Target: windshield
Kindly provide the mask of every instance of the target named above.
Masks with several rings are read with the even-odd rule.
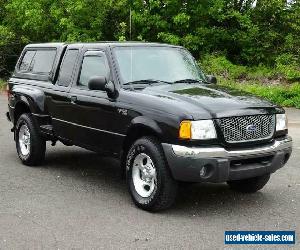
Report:
[[[149,46],[145,47],[118,47],[114,48],[115,53],[119,68],[123,84],[142,81],[150,79],[163,83],[172,83],[186,79],[200,81],[206,81],[205,76],[198,66],[196,62],[189,52],[184,49],[172,47],[154,47]]]

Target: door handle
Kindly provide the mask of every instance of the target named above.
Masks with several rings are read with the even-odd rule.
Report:
[[[77,96],[71,96],[71,103],[75,104],[77,100]]]

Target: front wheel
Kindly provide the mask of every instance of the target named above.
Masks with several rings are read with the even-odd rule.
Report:
[[[46,141],[42,137],[40,133],[39,129],[34,120],[31,114],[26,113],[21,115],[17,122],[16,127],[15,136],[17,153],[24,165],[33,166],[41,164],[44,160],[46,147]]]
[[[177,190],[177,183],[172,177],[163,153],[163,149],[157,139],[153,137],[142,137],[134,143],[128,152],[126,162],[126,174],[129,191],[134,202],[138,207],[148,211],[156,211],[169,208],[175,201]]]
[[[231,189],[244,193],[252,193],[256,192],[261,189],[266,185],[270,178],[270,174],[265,174],[265,175],[254,177],[246,179],[229,181],[227,183],[230,187]]]

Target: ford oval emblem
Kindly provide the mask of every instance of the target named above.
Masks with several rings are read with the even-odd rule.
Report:
[[[255,132],[256,130],[257,129],[255,124],[250,124],[252,125],[248,125],[246,128],[246,131],[249,132]]]

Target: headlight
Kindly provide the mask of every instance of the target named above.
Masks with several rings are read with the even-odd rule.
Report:
[[[181,122],[179,132],[179,138],[182,139],[193,139],[198,140],[196,139],[202,140],[213,139],[217,138],[216,132],[214,124],[212,120],[208,120],[190,121],[186,120]]]
[[[276,114],[276,131],[280,131],[288,129],[287,128],[287,119],[286,114]]]

